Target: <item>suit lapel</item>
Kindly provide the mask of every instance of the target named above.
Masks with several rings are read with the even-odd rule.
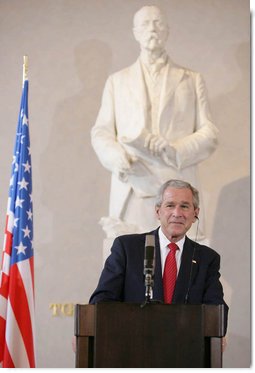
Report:
[[[167,72],[166,77],[163,88],[163,96],[164,100],[163,101],[163,106],[169,100],[175,91],[177,86],[182,78],[184,74],[184,69],[176,66],[173,62],[169,61],[167,65]]]
[[[176,284],[173,300],[173,303],[185,303],[185,297],[197,273],[198,268],[198,264],[193,257],[194,250],[196,243],[192,241],[187,237],[186,237],[185,241],[181,260],[181,264],[177,279]]]
[[[167,71],[166,76],[164,80],[160,100],[160,104],[159,111],[160,115],[159,122],[160,129],[163,130],[164,126],[169,124],[174,114],[174,103],[173,96],[179,83],[183,77],[184,73],[184,69],[178,67],[170,60],[167,66]]]
[[[195,278],[197,274],[198,270],[198,264],[196,252],[193,258],[193,256],[196,243],[186,237],[184,245],[183,250],[180,269],[178,275],[173,299],[173,303],[185,303],[185,297]],[[162,275],[161,258],[159,240],[158,229],[150,233],[153,233],[155,237],[155,262],[154,285],[154,290],[153,288],[154,295],[153,297],[155,300],[164,301],[164,297]]]
[[[129,85],[130,97],[135,99],[138,103],[138,104],[143,107],[146,112],[149,106],[149,102],[148,95],[144,78],[142,69],[139,58],[130,68],[129,71],[130,76],[128,80]]]

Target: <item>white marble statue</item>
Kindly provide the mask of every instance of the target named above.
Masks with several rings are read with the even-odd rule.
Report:
[[[175,64],[166,53],[165,46],[168,35],[168,26],[164,15],[156,6],[144,6],[135,14],[133,31],[135,38],[139,43],[141,51],[140,56],[134,64],[110,76],[107,81],[104,89],[101,107],[95,124],[91,131],[92,145],[102,165],[112,173],[109,212],[109,216],[101,219],[101,224],[108,237],[114,237],[123,233],[130,233],[146,231],[156,228],[158,224],[154,211],[155,196],[160,185],[169,179],[183,179],[200,189],[197,172],[198,163],[208,158],[217,146],[217,129],[212,121],[208,105],[206,88],[201,74]],[[204,236],[203,206],[201,202],[200,219],[197,240],[202,240]],[[194,230],[190,235],[192,239],[196,237],[196,228],[194,224]]]

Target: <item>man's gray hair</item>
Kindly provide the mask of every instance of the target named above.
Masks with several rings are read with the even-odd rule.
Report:
[[[171,179],[164,183],[160,188],[156,197],[156,199],[155,206],[160,207],[163,201],[163,196],[166,189],[170,187],[172,188],[181,189],[190,189],[192,193],[193,197],[193,204],[195,209],[199,207],[199,193],[197,189],[195,188],[189,183],[183,180]]]

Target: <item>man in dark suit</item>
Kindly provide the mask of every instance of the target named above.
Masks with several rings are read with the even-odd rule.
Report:
[[[223,290],[220,280],[220,255],[212,249],[189,239],[186,234],[192,224],[198,221],[199,207],[199,198],[198,191],[188,183],[180,180],[170,180],[162,185],[157,196],[155,210],[160,223],[159,228],[149,233],[124,235],[116,238],[111,249],[111,254],[106,261],[97,287],[90,299],[90,303],[94,304],[103,301],[144,302],[145,298],[144,267],[144,251],[146,234],[153,234],[155,238],[155,270],[153,292],[153,299],[168,303],[164,296],[165,289],[163,283],[164,271],[167,255],[171,251],[168,246],[171,242],[177,244],[177,250],[175,255],[177,276],[175,287],[171,303],[204,304],[224,304],[225,310],[225,332],[227,327],[227,318],[228,308],[223,298]]]

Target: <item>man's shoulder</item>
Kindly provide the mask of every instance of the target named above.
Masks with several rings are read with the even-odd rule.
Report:
[[[122,242],[126,244],[131,244],[135,242],[136,244],[140,243],[144,244],[145,240],[145,237],[148,235],[152,235],[156,236],[158,231],[158,229],[148,232],[140,233],[126,234],[118,236],[115,240],[116,241]]]
[[[191,246],[197,251],[207,255],[214,255],[219,256],[218,252],[210,247],[206,245],[192,240],[186,236],[185,244],[191,247]]]

